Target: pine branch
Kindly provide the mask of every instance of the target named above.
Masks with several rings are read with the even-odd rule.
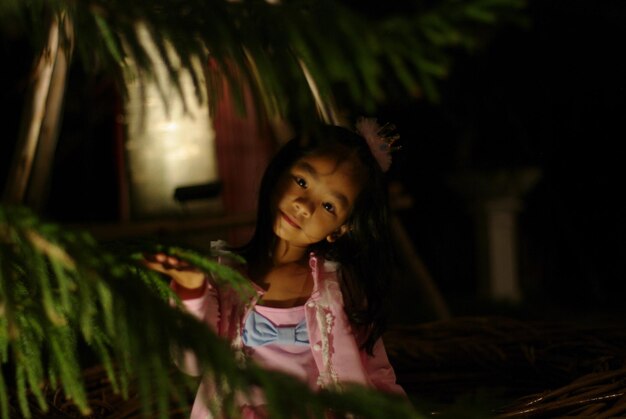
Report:
[[[65,230],[55,225],[42,222],[27,210],[0,207],[0,345],[1,364],[8,373],[0,376],[0,413],[4,419],[9,417],[8,390],[14,388],[23,417],[32,417],[27,397],[33,396],[42,412],[49,408],[42,389],[45,384],[63,392],[84,415],[91,411],[81,371],[85,368],[85,350],[103,366],[114,389],[129,397],[129,383],[135,383],[145,417],[166,417],[171,400],[185,401],[195,390],[195,383],[181,373],[171,374],[172,350],[194,352],[202,368],[218,385],[223,410],[236,412],[235,391],[247,391],[254,385],[261,386],[267,397],[272,417],[323,417],[324,410],[348,411],[362,417],[420,417],[408,404],[370,390],[356,388],[341,394],[331,392],[313,393],[303,384],[288,376],[266,371],[235,358],[228,343],[215,335],[205,325],[169,302],[176,297],[159,275],[143,268],[130,257],[122,257],[106,252],[87,234]],[[246,298],[247,281],[235,270],[186,249],[168,248],[173,253],[193,263],[240,292]]]
[[[116,76],[122,89],[130,57],[141,74],[152,75],[152,64],[139,37],[137,27],[140,22],[147,27],[174,83],[181,92],[178,77],[182,69],[189,70],[200,91],[203,69],[196,68],[189,57],[195,57],[202,63],[215,62],[219,75],[209,73],[209,77],[227,77],[231,90],[237,92],[238,85],[251,84],[257,105],[263,105],[269,114],[305,113],[304,120],[315,110],[315,102],[301,64],[305,65],[323,98],[331,99],[338,87],[345,86],[345,106],[371,109],[385,99],[389,80],[396,82],[410,95],[422,95],[431,100],[438,100],[437,81],[447,76],[452,48],[475,49],[497,25],[523,20],[524,0],[443,0],[426,9],[417,1],[407,2],[399,12],[375,17],[365,16],[361,7],[350,8],[343,2],[328,0],[288,0],[271,4],[265,1],[183,0],[97,0],[77,2],[73,0],[30,0],[29,2],[5,1],[0,6],[0,20],[20,26],[25,33],[38,35],[35,29],[41,19],[36,12],[65,13],[74,24],[76,49],[86,69],[101,68]],[[173,63],[166,52],[168,43],[180,58],[180,62]],[[33,41],[39,45],[44,37]]]

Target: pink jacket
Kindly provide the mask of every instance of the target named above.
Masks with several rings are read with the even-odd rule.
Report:
[[[338,280],[337,263],[331,262],[311,254],[309,262],[314,282],[313,292],[305,304],[305,314],[312,352],[319,371],[318,384],[324,388],[340,388],[342,383],[356,383],[375,388],[385,392],[405,394],[403,390],[396,382],[396,376],[386,354],[382,339],[376,341],[372,357],[360,349],[343,307],[343,300]],[[220,287],[210,278],[203,295],[199,298],[184,300],[184,304],[189,313],[205,322],[220,336],[230,340],[235,351],[242,353],[243,347],[241,339],[243,323],[246,316],[263,294],[263,290],[253,284],[258,295],[246,304],[234,291]],[[205,404],[207,388],[207,383],[203,382],[198,392],[191,414],[192,419],[211,417]],[[192,359],[186,359],[182,369],[192,375],[201,375]]]

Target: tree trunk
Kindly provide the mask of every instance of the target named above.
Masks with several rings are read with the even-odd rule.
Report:
[[[3,198],[5,204],[25,204],[39,211],[45,202],[50,174],[59,131],[61,112],[72,46],[72,26],[66,16],[52,16],[48,36],[48,42],[34,66],[33,77],[22,118],[22,126],[9,172]]]

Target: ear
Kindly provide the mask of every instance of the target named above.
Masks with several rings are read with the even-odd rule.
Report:
[[[326,240],[330,243],[334,242],[350,230],[350,227],[346,224],[344,224],[337,229],[326,237]]]

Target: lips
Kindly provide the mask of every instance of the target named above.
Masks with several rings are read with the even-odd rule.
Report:
[[[288,224],[297,229],[301,229],[301,227],[293,220],[286,214],[284,212],[280,211],[281,216]]]

